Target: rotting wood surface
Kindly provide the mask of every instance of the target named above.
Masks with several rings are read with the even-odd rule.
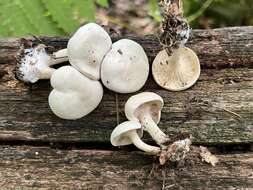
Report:
[[[193,153],[188,155],[185,161],[177,165],[171,164],[164,166],[159,166],[156,158],[139,152],[133,152],[97,150],[56,150],[45,147],[7,146],[0,146],[0,185],[1,189],[97,189],[117,189],[121,190],[136,189],[150,189],[154,190],[169,189],[216,189],[253,189],[253,153],[218,155],[219,163],[214,167],[201,161],[197,153]]]
[[[15,56],[25,40],[31,40],[35,45],[39,41],[33,38],[17,39],[0,39],[0,181],[0,189],[124,189],[239,189],[253,189],[253,156],[252,152],[253,134],[253,27],[237,27],[212,30],[194,30],[188,45],[198,54],[201,62],[202,72],[199,80],[193,88],[182,92],[170,92],[162,89],[155,83],[151,76],[142,91],[155,91],[164,98],[165,103],[160,124],[163,131],[171,135],[183,132],[189,132],[193,137],[194,144],[209,145],[215,146],[214,150],[217,150],[219,161],[215,167],[201,161],[198,154],[194,151],[189,154],[184,162],[177,164],[170,163],[164,166],[159,166],[157,158],[128,148],[120,149],[113,149],[109,143],[110,133],[117,123],[116,94],[105,89],[105,95],[99,107],[88,116],[76,121],[68,121],[57,118],[49,109],[47,99],[51,88],[48,81],[42,81],[32,85],[26,85],[16,80],[13,71],[16,65]],[[151,61],[161,48],[155,36],[150,35],[142,37],[130,37],[143,45]],[[65,48],[68,39],[63,37],[39,37],[42,41],[53,49]],[[119,121],[124,121],[124,103],[131,94],[123,95],[118,94]],[[151,141],[147,135],[144,140]]]
[[[194,144],[220,145],[225,144],[246,144],[253,143],[253,31],[253,27],[236,27],[234,28],[229,28],[210,30],[193,30],[188,46],[196,51],[200,59],[202,70],[200,78],[196,85],[190,89],[182,92],[172,92],[161,89],[154,81],[151,76],[145,87],[140,91],[153,91],[161,95],[164,99],[165,105],[162,111],[162,117],[159,126],[168,134],[175,134],[181,132],[189,132],[193,137]],[[26,85],[16,80],[13,73],[15,66],[15,57],[19,49],[22,45],[24,41],[31,40],[36,44],[40,41],[32,37],[24,39],[0,39],[0,140],[14,141],[73,142],[104,142],[109,143],[109,137],[112,130],[117,125],[116,98],[116,94],[105,89],[104,97],[98,108],[91,114],[81,119],[73,121],[67,121],[58,118],[50,111],[47,100],[51,88],[48,81],[41,81],[33,85]],[[129,37],[143,45],[151,61],[161,48],[155,35],[141,37],[133,36]],[[40,37],[41,40],[52,49],[66,48],[67,38],[61,37]],[[125,120],[124,111],[124,104],[130,94],[118,95],[119,118],[120,122]]]

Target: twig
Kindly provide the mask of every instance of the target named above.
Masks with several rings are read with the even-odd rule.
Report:
[[[118,93],[115,93],[116,107],[116,120],[118,126],[119,124],[119,108],[118,97]]]

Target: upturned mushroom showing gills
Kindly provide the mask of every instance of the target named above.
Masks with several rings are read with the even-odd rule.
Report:
[[[135,121],[139,121],[143,127],[151,136],[156,142],[158,144],[162,146],[164,142],[165,144],[169,139],[166,134],[161,131],[157,125],[159,123],[161,114],[161,110],[163,106],[163,100],[160,96],[155,93],[151,92],[142,92],[129,98],[125,105],[125,113],[128,120]]]
[[[179,91],[184,90],[190,87],[195,84],[198,79],[200,75],[200,65],[199,60],[196,54],[190,49],[183,46],[179,48],[172,51],[174,52],[169,56],[166,51],[167,50],[160,51],[154,60],[152,67],[152,72],[154,79],[158,85],[168,90],[175,91]]]
[[[45,49],[46,45],[41,44],[33,48],[31,48],[25,49],[20,58],[18,61],[19,67],[17,71],[17,75],[19,79],[25,82],[32,83],[34,83],[41,79],[50,79],[50,78],[55,69],[51,67],[56,64],[68,61],[67,53],[66,50],[61,50],[51,55],[48,54]]]
[[[112,48],[107,54],[104,59],[101,66],[101,78],[104,85],[109,89],[115,92],[122,93],[131,93],[137,91],[142,88],[146,81],[148,77],[149,71],[149,65],[147,56],[145,52],[141,46],[137,43],[131,40],[127,39],[123,39],[113,43]]]
[[[141,138],[143,134],[142,127],[140,123],[136,121],[127,121],[120,124],[115,128],[111,134],[111,138],[110,138],[112,146],[121,146],[133,144],[138,148],[141,150],[151,154],[157,155],[162,150],[158,147],[152,146],[145,143],[141,140]]]
[[[100,67],[103,59],[110,49],[111,49],[112,43],[111,39],[107,32],[100,26],[94,23],[90,23],[80,27],[77,31],[70,39],[67,46],[70,64],[83,74],[91,79],[96,80],[100,80]]]
[[[51,78],[51,84],[54,89],[51,92],[49,96],[49,105],[54,114],[63,119],[69,119],[71,120],[78,119],[88,114],[96,108],[99,104],[102,99],[103,93],[103,89],[101,83],[98,81],[89,79],[71,66],[63,66],[54,72]]]

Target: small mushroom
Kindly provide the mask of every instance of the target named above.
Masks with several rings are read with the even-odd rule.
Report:
[[[161,151],[159,147],[152,146],[145,143],[141,140],[141,138],[143,134],[142,127],[140,123],[136,121],[127,121],[120,124],[115,128],[111,134],[111,138],[110,138],[112,146],[122,146],[126,145],[133,144],[139,149],[149,153],[152,154],[156,155]]]
[[[107,32],[100,26],[94,23],[89,23],[79,28],[77,31],[70,39],[67,46],[70,64],[83,74],[91,79],[96,80],[100,80],[100,68],[102,61],[105,56],[109,51],[111,49],[112,43],[111,39]]]
[[[19,61],[18,59],[19,65],[19,67],[17,71],[17,75],[19,79],[25,82],[32,83],[34,83],[41,79],[50,79],[50,78],[55,69],[51,67],[56,64],[68,61],[67,52],[66,50],[60,50],[52,55],[50,55],[46,52],[45,48],[46,46],[42,44],[40,44],[34,48],[25,49]]]
[[[107,52],[111,49],[112,43],[111,39],[107,32],[100,26],[94,23],[89,23],[79,28],[77,31],[70,39],[67,46],[67,49],[63,49],[56,52],[52,55],[48,55],[45,50],[45,45],[41,44],[34,48],[30,48],[25,50],[24,54],[19,61],[20,65],[17,74],[20,79],[26,82],[34,83],[40,79],[49,79],[55,70],[51,66],[62,62],[69,61],[71,65],[83,74],[91,79],[96,80],[100,80],[100,67],[103,59]]]
[[[51,78],[51,84],[54,89],[51,92],[49,96],[49,105],[52,111],[59,117],[63,119],[78,119],[88,114],[96,108],[102,99],[103,93],[103,89],[101,83],[98,81],[92,80],[88,78],[79,72],[71,66],[63,66],[54,72]]]
[[[152,73],[155,80],[158,85],[168,90],[175,91],[179,91],[184,90],[190,87],[195,84],[198,79],[200,75],[200,65],[199,60],[196,54],[190,49],[186,47],[182,46],[174,50],[170,56],[167,54],[166,50],[160,51],[154,60],[152,66]]]
[[[127,39],[123,39],[113,43],[112,48],[107,54],[104,59],[101,66],[101,78],[104,85],[109,89],[116,92],[121,93],[131,93],[137,91],[142,88],[146,81],[148,77],[149,71],[149,65],[147,56],[145,52],[141,46],[137,43],[131,40]]]
[[[151,136],[156,142],[157,144],[162,145],[168,141],[169,139],[166,134],[161,131],[157,125],[159,123],[161,114],[161,110],[163,106],[163,100],[160,96],[155,93],[151,92],[142,92],[129,98],[125,105],[125,111],[126,117],[130,120],[135,121],[139,121],[143,127]]]

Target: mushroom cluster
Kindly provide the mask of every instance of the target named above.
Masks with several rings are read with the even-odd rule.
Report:
[[[71,120],[83,117],[95,109],[101,101],[103,96],[103,88],[99,80],[101,80],[105,87],[115,92],[122,93],[130,93],[135,92],[142,88],[148,78],[149,70],[149,65],[147,56],[143,48],[137,43],[132,40],[126,39],[122,39],[113,43],[108,33],[100,26],[94,23],[89,23],[79,28],[73,36],[68,40],[67,48],[58,51],[50,55],[46,52],[45,45],[41,44],[34,48],[25,49],[23,55],[19,61],[19,68],[17,74],[18,77],[25,82],[34,83],[41,79],[50,79],[53,89],[50,94],[48,99],[50,107],[54,114],[63,119],[67,119]],[[66,61],[70,62],[71,66],[63,66],[56,70],[52,66]]]
[[[161,131],[157,125],[159,123],[161,115],[161,110],[163,106],[163,100],[158,94],[151,92],[143,92],[136,95],[130,97],[127,101],[125,105],[125,113],[126,117],[129,121],[124,122],[118,125],[113,131],[111,135],[111,141],[112,145],[116,146],[120,146],[124,145],[133,144],[138,148],[148,153],[156,155],[160,153],[165,146],[163,144],[167,142],[169,139],[167,135]],[[145,144],[141,139],[143,134],[143,130],[148,132],[150,135],[156,142],[161,147],[157,147]]]
[[[101,84],[98,80],[100,79],[100,69],[104,57],[111,48],[112,42],[110,37],[102,27],[94,23],[90,23],[79,28],[75,34],[70,39],[67,45],[67,53],[71,66],[64,66],[55,71],[52,75],[51,80],[51,84],[54,89],[52,91],[49,96],[49,105],[54,114],[63,119],[78,119],[83,117],[95,109],[101,101],[103,96],[103,89]]]
[[[174,142],[171,142],[171,139],[163,132],[160,129],[157,125],[159,123],[161,115],[161,110],[164,103],[162,98],[158,94],[151,92],[143,92],[138,94],[131,96],[127,101],[125,105],[125,115],[128,120],[122,123],[115,127],[111,134],[110,141],[113,146],[121,146],[133,144],[139,149],[149,154],[159,156],[159,160],[161,165],[165,164],[168,160],[174,162],[180,161],[185,158],[186,154],[190,151],[191,140],[189,135],[183,135]],[[147,131],[152,138],[158,146],[154,146],[147,144],[141,140],[143,135],[143,131]]]

